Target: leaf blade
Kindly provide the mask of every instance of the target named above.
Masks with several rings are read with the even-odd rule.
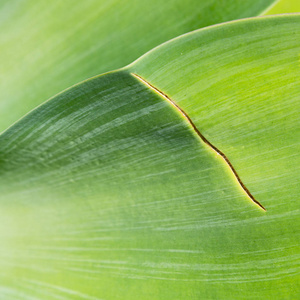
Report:
[[[251,204],[233,180],[227,166],[204,145],[184,118],[164,99],[147,88],[130,75],[136,65],[129,68],[90,80],[67,91],[38,108],[0,136],[2,205],[1,242],[1,263],[5,271],[3,277],[7,297],[21,289],[22,296],[52,299],[63,297],[88,299],[92,297],[132,299],[161,298],[165,299],[184,298],[188,295],[192,298],[218,299],[261,298],[287,298],[297,294],[299,257],[298,240],[299,212],[294,202],[289,202],[296,193],[296,176],[290,183],[275,176],[268,179],[274,185],[255,180],[249,181],[263,196],[267,204],[276,199],[276,206],[268,206],[268,212],[264,213]],[[262,22],[267,33],[275,23],[287,29],[287,24],[300,17],[276,17],[278,18],[242,21],[220,26],[205,41],[197,36],[198,43],[212,44],[210,39],[232,33],[241,26],[257,28],[257,23]],[[255,149],[247,148],[242,154],[249,162]],[[167,60],[162,68],[157,68],[153,75],[161,80]],[[275,156],[279,167],[286,166],[286,157]],[[285,47],[285,43],[272,43],[274,53]],[[295,159],[291,162],[290,174],[296,174]],[[188,50],[198,59],[197,51],[187,43]],[[137,62],[146,66],[150,54]],[[174,71],[165,73],[169,80],[177,75]],[[272,191],[279,191],[281,199],[274,198]],[[227,138],[234,144],[235,138],[227,133]],[[280,59],[285,69],[291,65]],[[205,64],[201,62],[197,64],[203,72]],[[281,79],[282,89],[286,89],[286,81]],[[255,166],[257,180],[260,169]],[[267,155],[264,160],[273,163]],[[239,169],[244,170],[239,160]],[[224,81],[229,87],[232,82]],[[267,143],[272,145],[274,138]],[[289,190],[283,188],[287,184]]]
[[[184,2],[175,0],[162,2],[155,0],[148,1],[147,5],[137,0],[121,1],[117,0],[109,1],[87,1],[74,5],[74,1],[53,1],[49,3],[34,0],[23,2],[15,1],[2,2],[0,19],[2,30],[0,34],[2,70],[1,74],[0,131],[5,129],[33,108],[62,90],[85,79],[126,65],[147,51],[167,40],[176,36],[203,26],[236,18],[255,15],[270,4],[273,0],[239,1],[215,1],[209,0],[201,1],[189,0]]]

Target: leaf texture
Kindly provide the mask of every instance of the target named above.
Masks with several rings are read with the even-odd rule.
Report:
[[[175,39],[155,49],[124,69],[95,77],[65,91],[36,109],[0,135],[1,222],[0,237],[1,293],[8,299],[281,299],[295,298],[299,289],[299,210],[296,201],[299,191],[298,168],[299,122],[296,116],[299,109],[299,34],[300,15],[241,20],[200,30]],[[245,184],[268,210],[263,211],[249,200],[220,156],[204,143],[184,116],[161,95],[132,75],[138,74],[167,95],[185,110],[199,130],[229,157]]]
[[[188,0],[184,1],[172,0],[161,1],[157,0],[147,0],[146,6],[144,1],[136,0],[101,0],[74,1],[68,0],[60,1],[26,0],[28,1],[11,0],[0,2],[0,45],[1,49],[0,56],[1,63],[0,82],[0,132],[5,129],[29,111],[62,90],[85,79],[126,65],[154,47],[181,34],[209,25],[239,18],[258,15],[274,2],[273,0],[229,0],[225,1],[211,0]]]

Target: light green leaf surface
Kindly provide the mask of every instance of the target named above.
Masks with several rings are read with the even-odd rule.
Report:
[[[299,13],[300,11],[300,1],[298,0],[281,0],[273,6],[264,14],[269,15],[277,14],[290,13]]]
[[[0,58],[1,62],[0,73],[0,131],[4,130],[30,110],[62,90],[85,79],[113,69],[123,67],[154,47],[181,34],[209,25],[240,18],[258,15],[274,2],[274,0],[228,0],[224,1],[214,0],[187,0],[183,1],[175,0],[128,0],[124,1],[116,0],[93,0],[77,1],[69,0],[59,1],[30,0],[24,1],[16,0],[2,1],[0,3]]]
[[[299,193],[299,122],[298,118],[300,89],[299,81],[300,15],[243,20],[211,27],[188,34],[167,43],[150,52],[127,68],[88,80],[62,93],[36,109],[2,134],[0,140],[1,221],[0,226],[0,293],[7,299],[296,299],[299,289],[299,211],[297,201]],[[227,164],[201,140],[187,119],[160,93],[132,74],[137,74],[176,102],[190,117],[202,134],[227,155],[245,184],[256,198],[267,208],[266,212],[252,202],[238,184]]]

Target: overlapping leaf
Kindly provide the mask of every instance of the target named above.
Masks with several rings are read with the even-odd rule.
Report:
[[[299,193],[297,148],[299,144],[299,90],[300,17],[296,15],[238,21],[193,32],[160,46],[126,68],[88,80],[62,93],[36,109],[0,136],[1,220],[0,235],[1,293],[7,299],[280,299],[297,296],[299,276],[299,212],[296,200]],[[199,136],[181,112],[164,97],[163,92],[188,114],[201,133],[228,156],[244,183],[258,200],[268,209],[266,213],[252,202],[238,184],[227,165]]]
[[[154,47],[166,41],[179,35],[204,26],[249,16],[256,16],[274,2],[273,0],[231,0],[227,1],[211,0],[168,0],[164,1],[152,0],[143,1],[139,0],[128,0],[124,1],[112,0],[63,1],[57,0],[48,1],[34,0],[21,1],[17,0],[0,1],[0,49],[1,70],[0,75],[0,132],[5,129],[29,111],[38,105],[62,90],[85,79],[113,69],[123,67]]]

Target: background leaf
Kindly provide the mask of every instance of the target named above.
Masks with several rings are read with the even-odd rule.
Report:
[[[25,1],[11,0],[0,2],[0,18],[1,30],[0,35],[1,59],[0,86],[1,95],[0,106],[0,131],[5,129],[30,110],[62,90],[87,78],[124,66],[159,44],[179,35],[201,27],[234,19],[257,15],[275,1],[269,0],[229,0],[225,1],[211,0],[168,0],[164,1],[152,0],[145,1],[135,0],[75,1],[68,0],[62,1],[55,0],[49,1],[31,0]]]
[[[94,78],[73,87],[33,111],[0,136],[1,216],[1,293],[8,299],[221,299],[280,299],[295,298],[299,289],[299,212],[296,200],[299,193],[298,166],[299,123],[296,114],[299,109],[299,15],[251,19],[215,26],[185,35],[155,49],[125,69]],[[165,93],[185,109],[199,129],[229,157],[249,189],[268,208],[266,213],[249,200],[222,159],[202,142],[191,125],[175,107],[152,88],[131,74],[136,73]]]
[[[267,10],[266,15],[280,14],[285,13],[296,13],[300,12],[300,2],[297,0],[280,0],[274,6],[269,9],[271,10]]]

